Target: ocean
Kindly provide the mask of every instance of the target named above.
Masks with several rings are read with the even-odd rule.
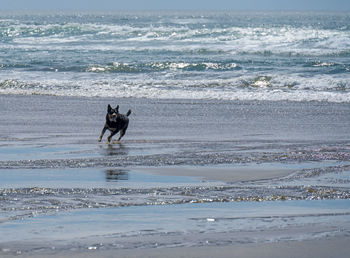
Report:
[[[27,94],[67,96],[167,99],[185,99],[302,101],[350,102],[350,13],[276,12],[157,12],[114,13],[0,13],[0,94]]]
[[[117,253],[122,257],[154,257],[189,257],[189,249],[193,250],[193,257],[231,257],[240,248],[247,249],[243,257],[254,249],[259,258],[269,247],[280,254],[265,257],[283,256],[347,257],[350,231],[350,13],[204,12],[70,13],[18,13],[0,13],[0,257],[14,257],[22,254],[26,257],[113,257]],[[108,103],[122,112],[132,111],[127,132],[120,142],[107,143],[108,131],[100,143],[98,138],[104,125]],[[154,256],[152,252],[166,252],[162,255]],[[278,246],[289,247],[279,252]]]

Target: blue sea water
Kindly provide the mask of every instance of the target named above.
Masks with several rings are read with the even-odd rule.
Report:
[[[167,99],[206,99],[229,100],[309,101],[350,102],[350,13],[308,13],[250,12],[246,13],[234,12],[149,12],[127,13],[20,13],[0,13],[0,94],[27,94],[98,97],[129,97]]]

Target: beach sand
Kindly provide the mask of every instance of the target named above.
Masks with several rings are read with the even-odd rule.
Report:
[[[93,257],[110,258],[114,257],[123,258],[137,258],[141,257],[150,258],[161,258],[165,257],[174,258],[211,258],[215,257],[222,258],[269,258],[273,257],[296,258],[294,257],[303,258],[317,257],[322,258],[344,258],[348,257],[350,250],[349,244],[350,238],[346,236],[345,238],[317,240],[309,241],[292,241],[276,243],[266,243],[244,244],[220,247],[200,247],[168,248],[133,250],[86,251],[84,252],[63,252],[59,254],[53,253],[42,254],[20,255],[19,257],[33,258],[36,257],[48,257],[65,258],[69,257],[76,258],[88,258]]]
[[[0,244],[0,257],[275,257],[347,257],[349,252],[350,218],[349,192],[350,106],[345,104],[316,103],[227,101],[122,99],[0,95],[1,120],[0,129]],[[97,139],[104,123],[107,104],[119,105],[122,112],[132,109],[129,129],[120,144],[97,143]]]
[[[170,176],[183,176],[198,177],[202,178],[206,180],[228,182],[239,182],[250,181],[263,180],[275,178],[279,178],[290,174],[295,170],[286,168],[269,168],[262,166],[251,166],[247,167],[241,166],[242,167],[237,166],[235,167],[147,167],[139,168],[140,171],[144,171],[152,174],[156,174]]]

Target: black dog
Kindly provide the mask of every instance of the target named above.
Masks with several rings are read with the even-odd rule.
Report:
[[[112,137],[120,131],[120,136],[118,140],[119,142],[121,139],[125,134],[128,127],[129,122],[129,118],[127,117],[131,114],[131,110],[130,110],[124,115],[119,113],[119,104],[114,110],[109,104],[108,107],[106,118],[106,122],[103,128],[99,138],[98,140],[100,143],[102,139],[104,134],[107,129],[111,131],[111,135],[108,138],[108,142],[111,142]]]

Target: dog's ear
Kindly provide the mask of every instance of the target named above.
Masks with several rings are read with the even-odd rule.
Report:
[[[117,105],[116,109],[115,107],[116,113],[119,113],[119,105]]]
[[[110,105],[111,104],[108,104],[108,108],[107,111],[110,112],[112,108]]]

